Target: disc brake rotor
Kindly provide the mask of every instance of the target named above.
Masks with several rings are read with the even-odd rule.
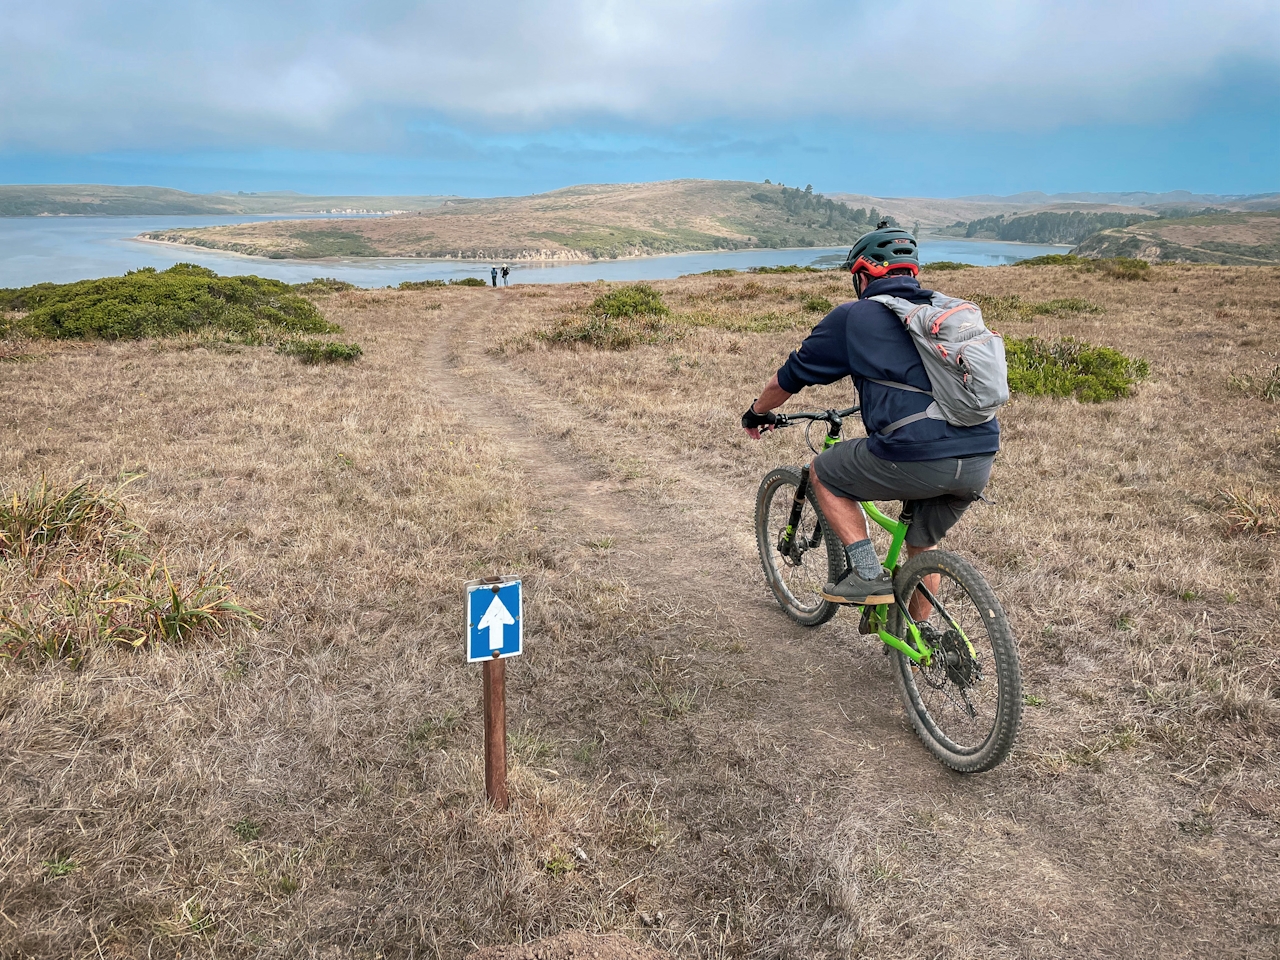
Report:
[[[800,566],[803,562],[803,555],[809,548],[808,538],[799,531],[794,531],[788,540],[785,530],[778,537],[777,549],[784,562],[791,566]]]
[[[947,677],[953,684],[963,691],[981,678],[980,666],[970,652],[969,646],[956,628],[952,627],[945,632],[940,639],[940,647]]]

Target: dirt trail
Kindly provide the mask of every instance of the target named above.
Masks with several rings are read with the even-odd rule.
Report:
[[[878,648],[858,637],[848,613],[816,632],[797,627],[782,614],[764,588],[751,527],[755,490],[727,484],[697,470],[697,464],[632,438],[610,434],[606,444],[620,458],[633,454],[663,479],[667,495],[659,502],[605,476],[565,439],[571,429],[600,432],[580,411],[546,394],[522,374],[486,355],[487,326],[501,309],[479,304],[453,314],[439,329],[439,349],[428,363],[435,398],[465,413],[469,420],[505,443],[511,456],[544,493],[546,509],[555,515],[562,535],[574,539],[609,537],[614,544],[610,557],[601,560],[643,594],[680,598],[682,607],[706,611],[718,629],[745,638],[760,683],[755,693],[766,698],[779,730],[804,731],[804,738],[786,737],[792,750],[812,745],[823,766],[842,756],[859,764],[866,756],[865,748],[848,749],[849,699],[861,701],[858,736],[907,753],[911,761],[893,764],[894,778],[884,785],[894,794],[926,772],[931,780],[937,772],[918,746],[906,722]],[[809,737],[813,730],[829,731],[834,736]]]
[[[833,938],[846,953],[875,944],[880,956],[919,956],[919,935],[955,956],[1013,957],[1110,956],[1159,943],[1166,956],[1198,956],[1200,939],[1230,930],[1239,909],[1211,892],[1214,866],[1172,847],[1167,828],[1155,820],[1133,824],[1132,810],[1151,807],[1150,781],[1135,775],[1107,780],[1049,776],[1038,752],[1057,748],[1052,731],[1023,729],[1024,747],[992,773],[965,779],[946,770],[925,752],[908,725],[882,647],[856,634],[856,620],[847,613],[811,632],[786,620],[763,585],[750,524],[755,485],[720,478],[671,442],[609,430],[585,407],[553,397],[532,378],[485,353],[501,326],[502,294],[444,317],[429,368],[435,398],[458,409],[506,446],[521,472],[540,488],[557,535],[577,544],[609,536],[614,544],[592,567],[657,600],[677,599],[682,610],[704,611],[706,627],[740,638],[750,674],[709,692],[682,756],[634,757],[644,776],[670,785],[657,795],[688,836],[702,843],[706,864],[724,865],[710,844],[771,842],[777,866],[768,876],[731,881],[776,897],[767,913],[777,918],[775,944]],[[642,463],[647,477],[633,487],[591,461],[586,451],[604,449],[614,463]],[[1208,928],[1189,922],[1183,905],[1209,896]],[[735,752],[731,740],[747,720],[754,748]],[[806,935],[790,931],[803,923],[815,924]],[[927,906],[902,900],[922,892]]]

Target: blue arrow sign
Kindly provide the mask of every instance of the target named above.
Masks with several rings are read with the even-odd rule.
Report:
[[[466,584],[467,608],[467,648],[468,662],[478,662],[517,656],[522,653],[522,605],[521,584],[520,579],[505,577],[497,581],[471,581]]]

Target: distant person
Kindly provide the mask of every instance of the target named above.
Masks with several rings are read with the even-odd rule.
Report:
[[[497,282],[498,278],[498,270],[496,266],[491,267],[491,282],[493,287],[496,288],[498,284]]]
[[[509,277],[510,271],[508,266],[504,265],[501,270],[501,275],[504,287],[509,285]]]
[[[742,426],[755,440],[777,420],[772,411],[806,386],[830,384],[851,376],[858,393],[866,438],[840,442],[814,459],[810,474],[818,502],[831,527],[846,549],[848,572],[839,582],[827,584],[821,593],[827,601],[871,605],[895,602],[892,577],[882,566],[868,534],[867,521],[858,501],[887,500],[912,501],[914,518],[905,543],[908,557],[933,549],[985,488],[1000,441],[1000,428],[993,414],[972,426],[958,426],[943,417],[932,393],[935,389],[912,335],[895,308],[937,307],[936,299],[959,304],[920,286],[917,243],[909,232],[882,223],[855,243],[842,267],[850,271],[858,299],[836,307],[819,323],[770,380],[742,417]]]

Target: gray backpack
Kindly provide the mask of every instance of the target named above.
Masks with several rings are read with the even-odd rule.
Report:
[[[892,310],[906,326],[919,353],[933,389],[931,393],[903,383],[884,380],[872,380],[882,385],[931,396],[933,401],[925,411],[893,422],[879,432],[885,436],[909,424],[926,418],[941,419],[954,426],[974,426],[991,420],[999,407],[1009,399],[1005,351],[1002,337],[986,328],[979,308],[973,303],[934,292],[929,303],[919,304],[892,296],[869,297]]]

